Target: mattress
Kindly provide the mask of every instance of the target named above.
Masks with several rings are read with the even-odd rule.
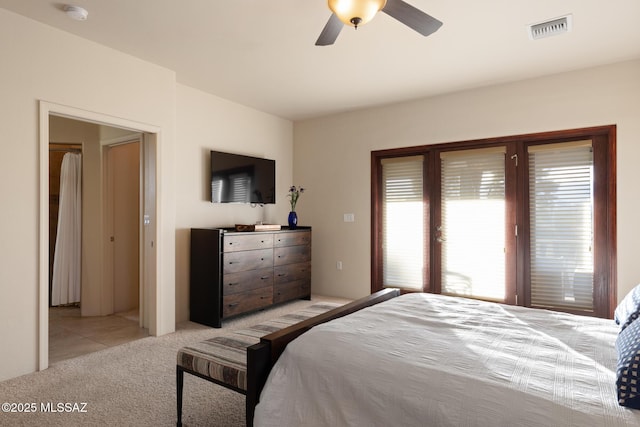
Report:
[[[614,344],[619,328],[612,320],[602,319],[431,294],[407,294],[315,327],[289,344],[270,373],[255,412],[255,426],[577,426],[640,426],[640,411],[618,406],[616,391],[616,355]]]

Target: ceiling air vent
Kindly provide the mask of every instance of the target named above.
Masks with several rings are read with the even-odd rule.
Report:
[[[528,30],[530,40],[534,40],[569,32],[572,28],[572,15],[567,15],[562,17],[539,23],[535,24],[529,25]]]

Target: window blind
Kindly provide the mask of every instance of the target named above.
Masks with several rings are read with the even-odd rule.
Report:
[[[530,223],[531,305],[541,307],[557,307],[587,310],[593,310],[593,161],[591,141],[577,143],[558,144],[529,147]]]
[[[413,156],[382,160],[382,197],[383,245],[383,286],[419,290],[423,289],[424,263],[424,216],[423,191],[423,156]]]
[[[504,147],[458,151],[441,153],[441,223],[439,227],[442,259],[441,287],[443,293],[503,301],[505,297],[505,154]]]

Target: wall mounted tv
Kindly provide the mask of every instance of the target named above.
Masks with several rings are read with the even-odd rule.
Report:
[[[239,203],[262,204],[275,204],[275,160],[254,157],[215,151],[211,151],[211,202],[216,203]]]

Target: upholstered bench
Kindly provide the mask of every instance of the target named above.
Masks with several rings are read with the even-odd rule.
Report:
[[[197,376],[243,394],[247,393],[247,348],[260,342],[260,338],[264,336],[328,311],[342,305],[334,303],[317,303],[305,309],[270,320],[246,329],[238,330],[181,348],[177,354],[177,425],[181,427],[184,372]]]

